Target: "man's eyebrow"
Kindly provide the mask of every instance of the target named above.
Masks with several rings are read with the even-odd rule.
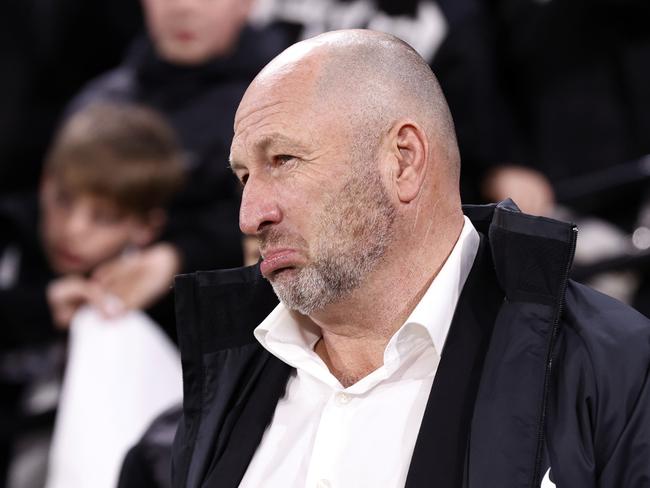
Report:
[[[289,149],[299,151],[306,151],[306,147],[298,141],[283,134],[274,132],[263,136],[255,143],[255,148],[263,152],[274,146],[281,145]]]

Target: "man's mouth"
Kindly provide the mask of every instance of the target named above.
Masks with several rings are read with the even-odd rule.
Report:
[[[263,253],[263,259],[260,265],[260,269],[263,275],[268,278],[272,275],[282,270],[295,267],[299,264],[300,260],[299,254],[296,250],[283,248],[285,249],[275,249]]]

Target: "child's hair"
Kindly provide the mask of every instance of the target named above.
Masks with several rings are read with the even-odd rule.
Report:
[[[136,104],[100,102],[92,104],[73,114],[62,126],[55,139],[45,163],[45,175],[54,179],[68,192],[75,194],[91,194],[104,197],[112,201],[123,211],[144,216],[153,209],[166,206],[184,182],[184,168],[181,149],[174,132],[161,115],[151,109]]]

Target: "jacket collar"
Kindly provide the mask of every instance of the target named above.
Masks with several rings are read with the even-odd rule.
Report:
[[[479,232],[489,236],[490,247],[498,281],[509,300],[553,304],[562,299],[573,257],[577,232],[574,224],[522,213],[511,199],[496,204],[484,205],[467,205],[463,207],[464,212],[472,221]]]

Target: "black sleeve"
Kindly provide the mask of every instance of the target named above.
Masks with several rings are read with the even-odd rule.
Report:
[[[156,482],[152,475],[150,468],[145,459],[143,452],[143,448],[139,443],[128,451],[123,463],[118,483],[118,488],[162,488]]]
[[[117,488],[171,488],[171,447],[182,413],[182,405],[178,404],[163,412],[154,420],[143,436],[138,442],[127,454],[123,463]]]

